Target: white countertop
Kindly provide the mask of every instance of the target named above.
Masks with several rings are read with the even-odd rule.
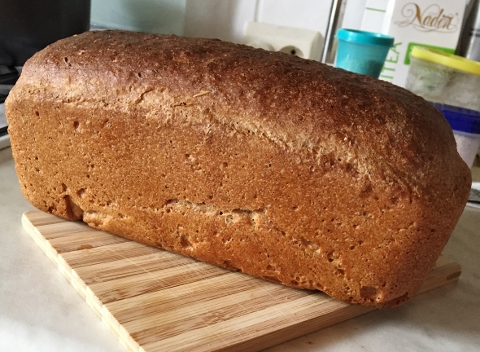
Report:
[[[22,213],[33,208],[21,195],[15,171],[10,148],[0,150],[0,351],[110,351],[125,351],[114,336],[86,304],[80,296],[23,229],[20,221]],[[462,265],[462,273],[457,284],[437,289],[424,294],[397,308],[375,311],[269,349],[269,352],[304,351],[443,351],[478,351],[480,344],[480,209],[467,207],[443,253]],[[475,168],[474,179],[480,181],[480,169]]]

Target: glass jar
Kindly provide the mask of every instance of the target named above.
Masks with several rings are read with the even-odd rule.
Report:
[[[417,46],[412,49],[411,56],[411,64],[408,73],[406,87],[407,89],[429,101],[473,110],[480,111],[480,62],[471,60],[455,55],[446,53],[438,50]]]

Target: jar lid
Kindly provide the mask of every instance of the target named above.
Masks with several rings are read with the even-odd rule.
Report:
[[[336,37],[339,38],[337,39],[353,42],[360,44],[377,45],[392,47],[394,42],[394,38],[390,36],[379,33],[365,31],[352,29],[346,29],[342,28],[337,31]]]
[[[476,134],[480,134],[480,112],[463,108],[453,106],[439,103],[434,103],[434,105],[437,109],[441,111],[453,130],[466,133]]]
[[[443,51],[419,46],[412,47],[411,56],[416,58],[449,67],[459,70],[477,75],[480,75],[480,62],[472,60],[456,55],[447,53]]]

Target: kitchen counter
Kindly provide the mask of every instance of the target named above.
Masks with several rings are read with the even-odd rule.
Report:
[[[0,151],[0,343],[0,351],[125,351],[115,337],[94,313],[70,284],[44,254],[22,227],[20,219],[23,212],[34,208],[21,195],[9,147]],[[462,273],[457,284],[439,288],[421,295],[400,307],[375,311],[277,346],[270,348],[268,352],[305,351],[424,351],[477,351],[480,341],[480,210],[467,206],[443,253],[462,265]],[[474,168],[473,173],[475,181],[480,181],[480,168]]]

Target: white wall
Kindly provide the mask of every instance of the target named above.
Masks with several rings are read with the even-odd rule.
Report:
[[[216,38],[236,42],[241,41],[244,24],[248,21],[255,21],[319,31],[324,38],[332,0],[92,0],[92,23],[105,27],[159,33]],[[354,29],[360,22],[363,9],[366,0],[344,0],[346,4],[345,24]]]
[[[250,21],[256,21],[280,25],[314,30],[319,32],[324,36],[332,0],[228,0],[187,0],[185,28],[184,34],[188,36],[205,37],[212,37],[240,43],[245,22]]]
[[[108,28],[131,30],[156,33],[173,34],[183,35],[184,27],[186,0],[92,0],[91,7],[91,22],[95,25]]]
[[[224,40],[238,42],[239,37],[245,22],[254,19],[256,11],[256,1],[252,0],[191,0],[187,0],[184,33],[186,36],[199,37],[216,38]]]

